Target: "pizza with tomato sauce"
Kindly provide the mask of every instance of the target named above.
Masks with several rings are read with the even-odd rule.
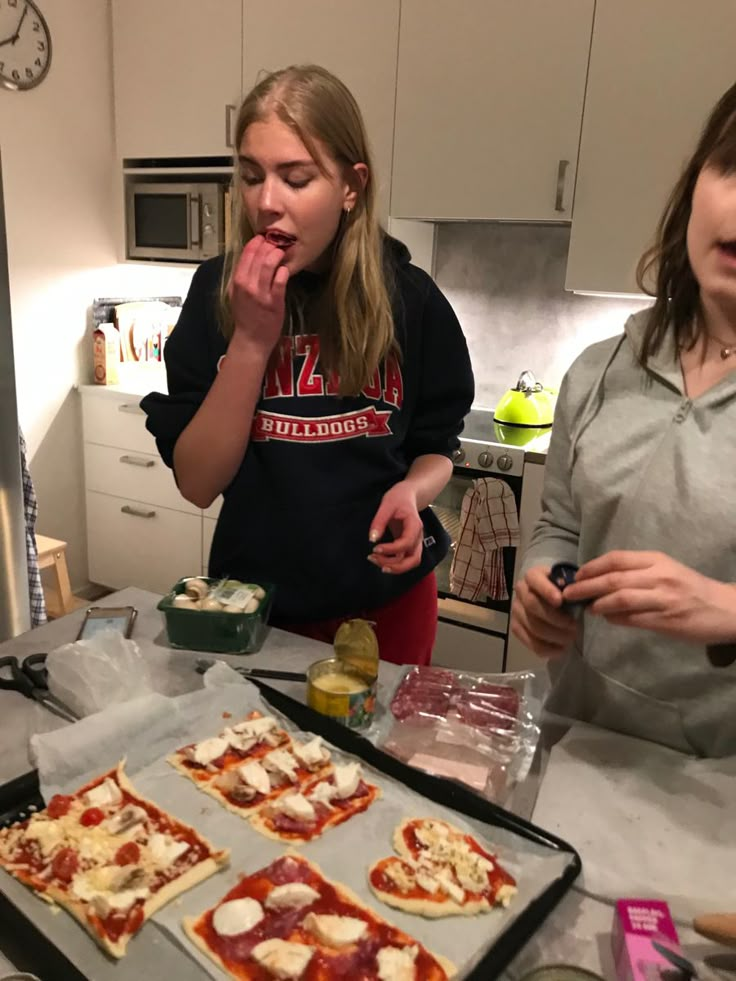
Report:
[[[292,740],[288,749],[280,748],[273,749],[259,759],[250,759],[226,770],[207,782],[198,784],[199,789],[213,797],[227,809],[246,818],[270,802],[299,790],[304,785],[329,774],[332,770],[330,751],[322,743],[321,737],[317,736],[305,743]]]
[[[507,906],[516,892],[516,881],[499,863],[496,856],[485,848],[472,836],[446,822],[435,819],[407,819],[395,830],[394,847],[397,854],[380,860],[369,868],[368,877],[370,887],[376,896],[386,904],[404,911],[430,917],[441,917],[453,915],[473,915],[491,910],[494,906]]]
[[[0,831],[0,866],[49,902],[63,907],[83,926],[106,952],[117,958],[124,956],[128,941],[154,913],[173,898],[207,878],[228,862],[229,850],[216,848],[189,826],[166,813],[154,803],[140,796],[125,775],[123,762],[115,769],[93,780],[72,795],[54,795],[43,811]]]
[[[183,747],[168,757],[168,762],[177,770],[199,785],[206,785],[227,771],[238,768],[247,762],[260,760],[276,748],[289,749],[291,745],[291,738],[286,731],[279,726],[275,718],[253,710],[245,719],[226,728],[216,736]]]
[[[298,854],[285,854],[266,867],[244,878],[215,906],[196,918],[184,919],[184,929],[194,944],[230,977],[243,981],[267,981],[284,978],[293,981],[329,981],[348,978],[374,981],[445,981],[455,973],[454,965],[439,955],[433,954],[411,937],[381,918],[342,885],[325,878],[319,868]]]
[[[369,808],[381,795],[380,788],[364,780],[361,765],[357,762],[333,766],[328,774],[316,778],[266,804],[251,817],[251,824],[257,831],[270,838],[295,844],[308,842],[320,836],[328,829],[344,822]]]

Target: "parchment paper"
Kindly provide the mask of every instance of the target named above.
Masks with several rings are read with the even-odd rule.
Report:
[[[298,849],[321,868],[325,875],[350,887],[369,906],[435,952],[446,956],[459,967],[462,978],[503,929],[552,881],[560,876],[571,859],[502,830],[460,817],[451,810],[431,803],[392,779],[365,766],[365,775],[382,788],[383,796],[368,811],[327,832],[323,837]],[[184,915],[196,916],[219,900],[236,883],[240,874],[256,871],[283,853],[287,846],[259,835],[246,821],[224,809],[166,763],[164,757],[178,746],[216,734],[227,724],[222,713],[230,712],[236,720],[254,709],[276,715],[252,685],[236,676],[235,682],[167,700],[160,716],[155,705],[130,706],[131,714],[123,718],[109,710],[65,730],[85,726],[75,736],[64,761],[45,735],[35,740],[43,793],[74,790],[93,772],[100,772],[116,762],[105,755],[117,746],[129,756],[128,773],[140,793],[198,829],[216,845],[231,847],[231,866],[176,900],[157,914],[153,921],[213,978],[222,979],[223,974],[192,946],[180,926]],[[382,905],[369,890],[366,876],[368,864],[393,853],[391,842],[394,828],[405,817],[442,817],[485,841],[517,879],[520,889],[509,910],[497,910],[475,917],[453,917],[437,921],[427,920]],[[207,682],[228,681],[233,672],[218,666],[216,676],[205,675]],[[284,727],[296,734],[294,726],[287,720]],[[338,762],[342,756],[336,749],[332,755]]]
[[[577,723],[552,750],[534,813],[533,822],[575,845],[583,860],[583,872],[578,884],[600,898],[660,898],[668,902],[674,918],[691,921],[693,915],[715,909],[730,909],[736,905],[736,852],[733,841],[732,821],[736,802],[736,757],[725,759],[696,759],[651,743]]]

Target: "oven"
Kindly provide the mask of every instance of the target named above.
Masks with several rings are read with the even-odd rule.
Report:
[[[452,479],[431,505],[450,536],[452,544],[447,557],[437,568],[439,624],[431,663],[474,672],[500,672],[506,670],[511,599],[499,600],[487,597],[473,601],[462,598],[452,591],[450,575],[461,526],[461,509],[464,496],[479,478],[495,478],[507,484],[512,491],[518,515],[520,509],[525,456],[524,449],[476,437],[493,431],[492,414],[474,410],[466,420],[465,433],[455,454]],[[509,598],[512,591],[518,549],[502,548],[503,566]]]

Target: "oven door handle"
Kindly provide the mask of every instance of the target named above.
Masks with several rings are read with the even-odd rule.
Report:
[[[201,204],[200,195],[193,193],[190,197],[190,244],[192,247],[201,245]]]

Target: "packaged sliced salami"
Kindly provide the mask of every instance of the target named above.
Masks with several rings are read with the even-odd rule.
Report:
[[[461,781],[488,799],[500,804],[505,803],[513,790],[527,775],[537,744],[545,681],[533,672],[478,675],[441,668],[413,666],[405,671],[389,702],[390,719],[383,729],[382,748],[411,765],[432,773]]]

